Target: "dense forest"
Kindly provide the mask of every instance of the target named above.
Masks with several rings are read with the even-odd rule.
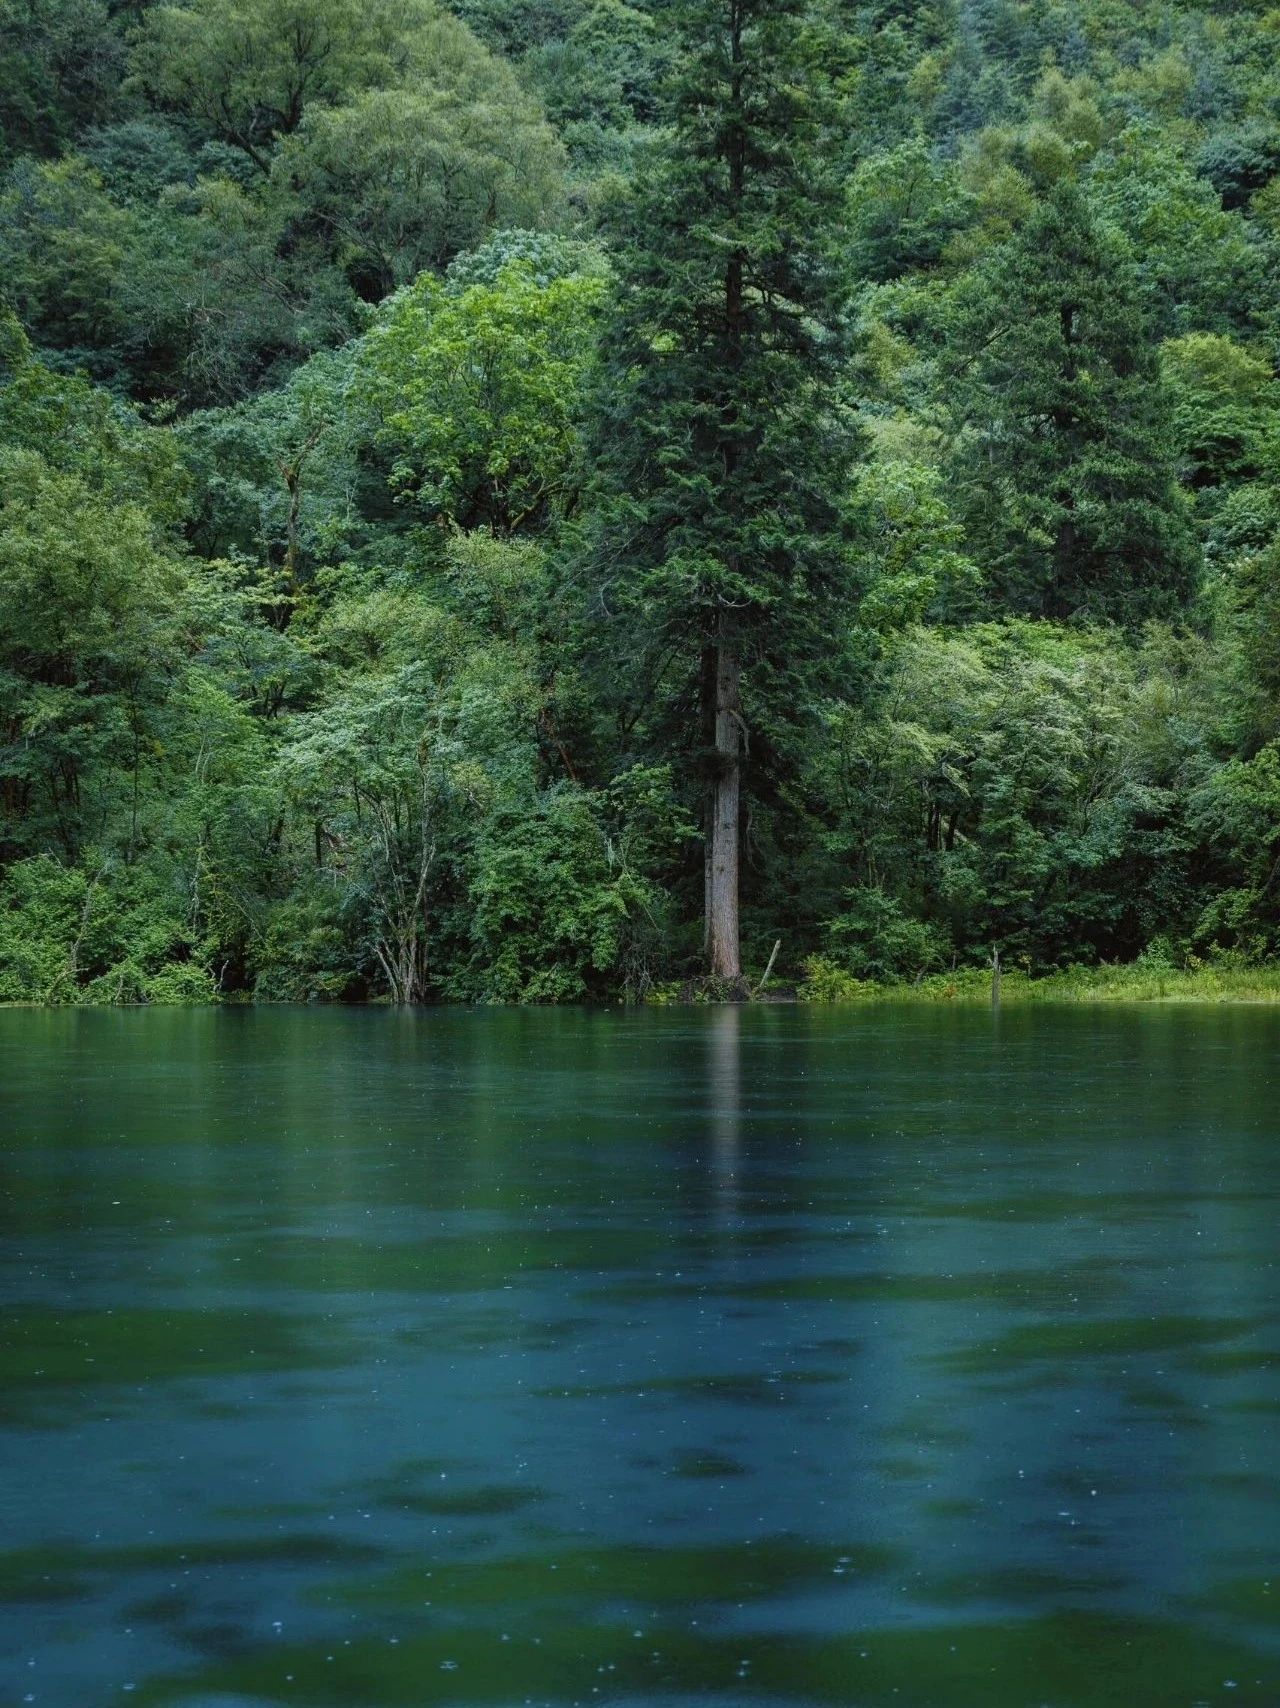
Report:
[[[226,1000],[569,1001],[746,989],[781,938],[776,974],[817,994],[970,966],[1264,964],[1280,945],[1280,6],[1241,0],[456,0],[0,0],[0,1000],[92,1003]]]

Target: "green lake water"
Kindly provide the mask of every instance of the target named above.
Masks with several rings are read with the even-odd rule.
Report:
[[[862,1708],[1146,1708],[1280,1704],[1280,1014],[1265,1009],[899,1009],[606,1012],[268,1010],[0,1013],[0,1705],[399,1708],[455,1704],[847,1704]]]

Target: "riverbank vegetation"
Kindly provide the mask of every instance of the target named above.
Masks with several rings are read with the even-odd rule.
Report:
[[[1131,1003],[1212,1003],[1267,1004],[1280,1002],[1280,969],[1273,965],[1243,966],[1223,959],[1208,965],[1173,967],[1147,955],[1130,964],[1076,965],[1034,976],[1024,967],[1002,969],[997,982],[990,969],[970,967],[925,975],[912,983],[858,980],[827,959],[814,957],[806,964],[794,998],[805,1003],[885,1003],[988,1005]],[[792,993],[765,992],[766,999],[778,1000]]]
[[[560,1002],[755,988],[779,939],[775,979],[817,1000],[897,988],[946,1001],[986,992],[998,951],[1006,998],[1273,994],[1280,949],[1280,11],[1258,0],[1135,7],[1104,0],[459,0],[188,0],[182,5],[0,1],[0,1001],[420,1000]]]

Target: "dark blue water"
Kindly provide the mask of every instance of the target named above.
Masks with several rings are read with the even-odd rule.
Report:
[[[236,1708],[281,1704],[846,1704],[877,1708],[1077,1708],[1280,1702],[1280,1295],[1276,1267],[1280,1151],[1280,1017],[1266,1010],[761,1009],[642,1012],[280,1011],[0,1013],[0,1234],[0,1702],[74,1708],[117,1702]]]

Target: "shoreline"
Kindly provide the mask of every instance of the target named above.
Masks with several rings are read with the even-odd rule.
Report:
[[[950,975],[933,974],[913,984],[868,983],[859,988],[854,980],[843,981],[843,988],[835,988],[835,981],[824,981],[825,988],[797,992],[800,1002],[849,1005],[891,1003],[913,1005],[1070,1005],[1159,1004],[1256,1005],[1280,1004],[1280,967],[1226,968],[1207,966],[1190,969],[1151,967],[1135,964],[1066,969],[1034,977],[1019,969],[1002,969],[998,997],[993,994],[992,975],[988,968],[967,969]]]
[[[983,967],[929,976],[914,983],[891,984],[826,977],[818,984],[782,982],[758,994],[752,1002],[735,1003],[702,997],[691,1000],[660,992],[640,1003],[514,1004],[431,1003],[414,1005],[421,1008],[524,1007],[559,1006],[613,1010],[619,1008],[756,1007],[785,1006],[798,1008],[936,1006],[978,1007],[1163,1005],[1240,1006],[1280,1006],[1280,966],[1251,969],[1156,969],[1133,965],[1067,969],[1033,978],[1021,970],[1003,970],[998,1001],[993,1001],[991,972]],[[322,1009],[394,1009],[387,1000],[362,1003],[284,1003],[246,999],[209,1003],[0,1002],[0,1011],[187,1009],[305,1008]]]

